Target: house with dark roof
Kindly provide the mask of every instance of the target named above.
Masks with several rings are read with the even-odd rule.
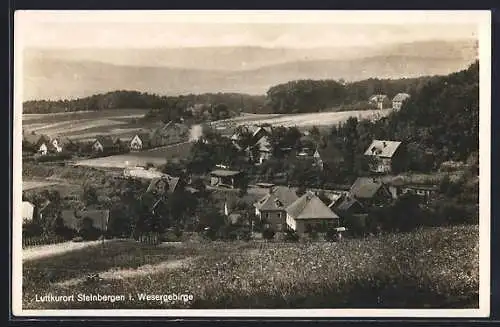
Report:
[[[157,147],[179,143],[188,141],[189,137],[189,129],[186,125],[181,123],[177,123],[173,121],[169,121],[169,122],[155,129],[151,132],[150,137],[151,147]]]
[[[367,149],[364,154],[369,160],[369,168],[371,172],[383,174],[401,170],[404,167],[406,158],[404,147],[401,142],[397,141],[381,140],[373,140],[369,147]]]
[[[284,186],[276,186],[270,188],[267,194],[254,203],[256,217],[258,217],[276,231],[282,231],[286,225],[286,208],[298,199],[298,197],[294,190]]]
[[[95,139],[92,143],[91,147],[94,152],[98,152],[111,151],[115,148],[115,143],[111,136],[99,136],[95,138]]]
[[[347,218],[351,217],[356,214],[362,214],[366,213],[366,210],[362,203],[353,197],[348,194],[344,196],[333,204],[330,208],[333,210],[343,218]]]
[[[320,199],[313,192],[307,192],[286,208],[286,221],[287,227],[294,231],[299,235],[313,231],[337,227],[339,227],[340,217],[335,213]]]
[[[144,131],[142,131],[136,134],[132,138],[129,143],[129,147],[131,151],[139,151],[145,149],[147,149],[151,147],[151,133]]]
[[[35,134],[31,133],[31,134],[28,133],[23,136],[23,141],[25,145],[29,145],[35,153],[37,153],[41,155],[46,155],[49,151],[51,148],[51,139],[49,136],[41,134]]]
[[[410,97],[410,95],[406,93],[398,93],[392,100],[392,108],[395,110],[400,110],[404,102],[408,100]]]
[[[371,177],[358,177],[351,187],[349,191],[349,196],[358,201],[364,206],[367,207],[377,205],[377,206],[386,204],[392,201],[393,197],[386,184],[381,181],[380,179]]]

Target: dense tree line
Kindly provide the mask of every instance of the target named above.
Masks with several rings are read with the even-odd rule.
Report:
[[[355,110],[374,109],[374,107],[368,103],[369,97],[375,94],[386,94],[390,99],[399,93],[418,93],[428,81],[436,79],[439,77],[421,77],[417,78],[389,79],[380,79],[372,78],[360,81],[347,83],[343,81],[329,80],[299,80],[277,85],[270,88],[267,92],[265,109],[275,113],[298,113],[317,112],[327,110]]]
[[[65,112],[82,111],[86,110],[93,111],[134,108],[141,109],[154,109],[162,111],[167,110],[181,113],[196,105],[206,106],[210,108],[222,104],[226,106],[229,111],[239,112],[240,111],[250,111],[261,106],[264,100],[264,96],[256,96],[234,93],[222,93],[192,94],[176,96],[164,96],[153,94],[134,91],[119,90],[102,94],[98,94],[82,98],[68,100],[68,99],[55,101],[39,100],[26,101],[23,105],[23,113],[48,113]]]

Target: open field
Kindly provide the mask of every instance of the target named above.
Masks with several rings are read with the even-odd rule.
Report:
[[[147,150],[125,154],[82,160],[74,164],[77,166],[86,166],[106,168],[123,168],[137,166],[144,166],[148,163],[151,163],[155,165],[164,165],[169,160],[186,158],[185,157],[189,154],[192,144],[190,141],[178,144]]]
[[[23,130],[29,133],[34,132],[51,136],[65,136],[77,140],[88,139],[100,135],[111,135],[122,138],[129,138],[140,129],[148,126],[138,123],[137,120],[143,117],[147,110],[143,109],[123,109],[119,110],[87,111],[53,114],[23,114]]]
[[[383,110],[344,111],[342,112],[328,112],[297,114],[264,114],[260,115],[254,114],[245,114],[239,117],[216,122],[213,123],[214,127],[219,130],[223,130],[225,128],[229,128],[247,124],[270,124],[274,126],[280,126],[289,127],[296,126],[300,128],[309,128],[313,126],[322,127],[336,125],[347,120],[349,117],[356,117],[359,119],[377,119],[388,115],[393,109],[385,109]]]
[[[365,239],[345,239],[339,243],[312,243],[248,242],[225,242],[189,241],[179,244],[166,244],[156,247],[129,241],[117,241],[23,263],[23,309],[104,308],[358,308],[478,308],[479,259],[478,226],[457,226],[447,228],[427,228],[404,234],[391,234]],[[115,302],[70,302],[48,303],[36,302],[34,297],[49,293],[56,295],[74,295],[76,300],[78,293],[124,295],[124,300]],[[194,301],[186,302],[137,301],[137,293],[154,294],[184,293],[193,295]],[[89,273],[98,273],[102,280],[91,283],[84,281]],[[128,294],[135,298],[129,301]]]

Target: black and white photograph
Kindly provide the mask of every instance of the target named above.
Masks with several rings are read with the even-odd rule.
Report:
[[[19,316],[352,317],[487,317],[490,309],[490,205],[491,19],[488,11],[80,11],[15,11],[14,75],[12,261],[13,269],[12,294],[13,315]]]

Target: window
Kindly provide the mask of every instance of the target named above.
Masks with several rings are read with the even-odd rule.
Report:
[[[281,212],[278,212],[277,215],[278,218],[281,218]]]

